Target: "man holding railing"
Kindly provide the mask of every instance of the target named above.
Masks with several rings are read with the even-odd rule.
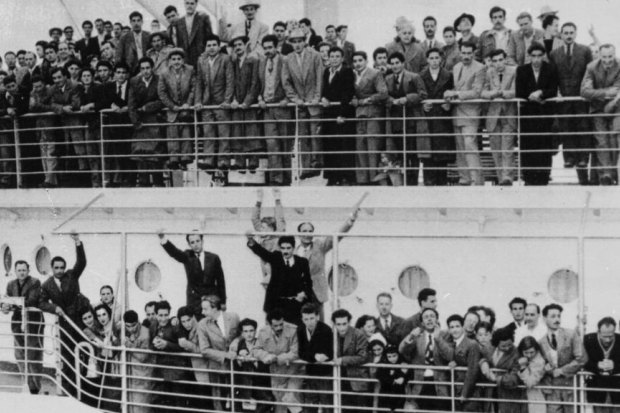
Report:
[[[128,413],[147,413],[151,412],[150,402],[151,402],[151,393],[154,387],[154,382],[150,379],[152,378],[155,365],[155,355],[149,352],[152,348],[150,334],[148,328],[140,324],[138,315],[134,310],[129,310],[123,315],[123,319],[125,331],[125,339],[124,346],[128,349],[127,354],[127,389]]]
[[[9,187],[16,179],[12,176],[16,169],[16,160],[12,160],[15,156],[15,152],[13,147],[15,142],[15,133],[11,130],[16,124],[12,119],[28,111],[28,97],[27,92],[22,92],[18,86],[17,80],[13,74],[5,77],[2,81],[6,93],[0,94],[0,116],[10,116],[10,120],[2,120],[1,123],[3,131],[0,131],[0,174],[0,188]]]

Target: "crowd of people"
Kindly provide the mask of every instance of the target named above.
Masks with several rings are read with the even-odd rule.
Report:
[[[202,233],[193,232],[186,235],[188,249],[180,250],[160,231],[159,242],[168,255],[184,266],[187,282],[185,305],[174,311],[167,300],[147,302],[142,320],[136,311],[123,308],[110,285],[101,286],[99,301],[91,303],[80,291],[81,276],[86,266],[85,247],[77,234],[73,235],[77,258],[74,267],[68,270],[65,259],[55,256],[51,261],[53,275],[42,284],[29,274],[29,264],[21,259],[15,263],[16,279],[7,284],[8,297],[23,297],[27,311],[6,303],[1,306],[5,314],[13,310],[12,327],[15,339],[15,355],[22,373],[27,368],[30,392],[37,394],[40,389],[42,354],[42,316],[35,308],[59,316],[63,390],[75,396],[77,374],[81,379],[81,401],[112,411],[120,411],[120,346],[128,349],[126,360],[129,412],[178,411],[189,409],[230,410],[233,395],[237,409],[270,412],[332,411],[335,401],[346,411],[373,410],[376,391],[380,411],[450,411],[453,398],[457,411],[514,412],[573,412],[574,396],[573,381],[577,372],[586,371],[587,402],[593,403],[595,413],[620,410],[620,340],[615,319],[606,316],[598,322],[597,331],[581,336],[578,330],[564,327],[562,320],[563,307],[555,302],[542,307],[517,296],[507,304],[513,321],[505,326],[496,326],[496,311],[484,305],[473,306],[440,322],[438,292],[425,287],[416,295],[420,310],[406,319],[393,313],[393,295],[383,291],[376,296],[377,314],[360,316],[354,324],[352,314],[344,308],[325,315],[324,304],[330,295],[325,273],[325,255],[334,245],[330,238],[314,237],[312,222],[299,224],[300,236],[256,236],[248,231],[247,246],[261,261],[266,321],[240,317],[227,303],[229,295],[219,256],[204,249]],[[275,216],[261,216],[262,193],[259,189],[252,224],[260,233],[285,231],[285,221],[278,191],[274,190],[276,202]],[[74,347],[82,342],[90,343],[96,351],[90,362],[87,354],[76,372]],[[358,210],[356,206],[340,230],[345,233],[355,224]],[[341,399],[334,400],[334,380],[338,380]],[[452,367],[456,386],[450,386]],[[231,384],[231,362],[235,375]]]
[[[5,52],[6,71],[0,71],[0,114],[12,117],[26,113],[56,113],[55,117],[20,118],[16,123],[5,117],[0,138],[0,187],[16,187],[16,169],[27,173],[23,186],[164,186],[164,173],[185,168],[191,163],[211,174],[218,185],[226,185],[229,170],[255,174],[261,157],[267,160],[266,185],[290,185],[294,137],[298,134],[299,176],[303,180],[323,173],[330,185],[417,185],[422,172],[424,185],[447,185],[449,172],[456,165],[459,185],[482,185],[487,175],[500,185],[513,185],[519,161],[525,185],[548,185],[552,159],[561,143],[565,168],[575,168],[579,184],[612,185],[617,183],[618,144],[616,115],[620,98],[620,69],[613,44],[600,44],[591,28],[592,46],[576,43],[577,26],[571,22],[560,23],[558,12],[543,6],[538,29],[531,14],[523,11],[515,19],[519,29],[509,29],[505,9],[496,6],[489,11],[490,26],[478,36],[473,33],[476,17],[465,12],[442,30],[443,42],[439,39],[437,18],[428,15],[422,22],[424,38],[415,38],[414,23],[403,16],[396,20],[394,41],[371,52],[358,50],[347,38],[348,25],[327,25],[323,38],[316,33],[309,18],[276,22],[271,29],[256,18],[261,4],[248,0],[239,7],[246,21],[214,32],[209,16],[197,11],[197,0],[186,0],[184,16],[172,5],[163,10],[168,26],[164,31],[156,21],[149,32],[143,29],[143,17],[138,11],[129,15],[129,26],[100,19],[82,22],[83,39],[75,40],[73,27],[49,29],[50,39],[37,41],[34,51]],[[492,158],[492,173],[482,173],[481,135],[488,135]],[[516,156],[517,105],[521,105],[519,160]],[[17,143],[13,129],[27,128]],[[584,99],[550,103],[555,97]],[[43,182],[37,182],[37,171],[43,174]],[[15,146],[22,146],[18,160]]]

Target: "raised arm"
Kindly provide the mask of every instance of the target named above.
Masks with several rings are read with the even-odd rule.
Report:
[[[169,256],[181,263],[186,263],[187,257],[183,251],[179,250],[175,245],[166,238],[165,234],[163,234],[163,230],[160,230],[158,234],[162,246]]]
[[[79,278],[83,272],[86,266],[87,262],[83,244],[80,240],[78,234],[72,234],[72,237],[75,242],[76,248],[76,262],[73,268],[72,273],[75,278]]]
[[[251,220],[253,227],[256,231],[261,231],[261,212],[262,204],[264,196],[264,192],[262,188],[257,189],[257,200],[252,212]]]
[[[273,191],[273,196],[275,200],[275,213],[276,227],[276,231],[280,232],[284,232],[286,228],[286,223],[284,213],[284,209],[281,200],[281,193],[279,188],[273,188],[272,193]]]
[[[247,245],[253,253],[260,257],[264,261],[270,263],[274,261],[274,253],[270,252],[257,243],[251,235],[248,235],[248,240]]]

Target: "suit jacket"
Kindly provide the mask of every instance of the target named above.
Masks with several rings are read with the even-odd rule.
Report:
[[[431,158],[437,161],[453,162],[455,158],[455,140],[453,134],[453,125],[451,119],[427,119],[426,122],[430,137],[426,138],[430,143],[431,151]],[[420,75],[425,85],[428,99],[442,99],[446,90],[454,89],[453,76],[446,68],[440,70],[436,82],[432,77],[430,71],[427,67]],[[451,109],[446,110],[440,105],[433,105],[429,112],[424,112],[425,116],[429,117],[448,118],[451,114]]]
[[[302,63],[300,67],[297,58],[297,53],[293,52],[285,57],[282,72],[282,81],[288,98],[292,101],[296,99],[300,99],[306,102],[319,102],[321,95],[323,70],[322,61],[319,53],[308,47],[303,51]],[[307,109],[312,116],[318,116],[321,109],[317,106],[312,106]]]
[[[308,339],[306,326],[302,325],[297,329],[298,336],[299,354],[299,358],[309,363],[306,367],[306,375],[325,376],[331,374],[333,368],[328,365],[316,365],[315,354],[323,354],[327,356],[330,361],[333,357],[333,336],[332,329],[324,323],[319,321],[309,341]]]
[[[479,369],[479,362],[481,357],[479,344],[474,340],[464,337],[461,342],[457,345],[453,338],[449,337],[445,334],[441,334],[435,342],[446,340],[449,346],[438,345],[439,350],[442,357],[449,362],[454,361],[458,367],[467,367],[467,371],[455,371],[455,381],[463,383],[462,386],[457,386],[457,394],[463,397],[467,398],[471,397],[475,390],[475,385],[478,377]],[[459,387],[462,390],[458,392]]]
[[[422,328],[421,313],[420,311],[412,316],[406,319],[405,318],[396,332],[396,337],[398,344],[414,329],[418,327]]]
[[[492,67],[487,70],[484,79],[484,87],[481,96],[484,99],[492,99],[492,93],[498,90],[506,91],[505,97],[500,99],[514,99],[516,92],[516,68],[513,66],[505,66],[502,76],[502,80],[500,83],[500,77],[498,72]],[[486,122],[486,129],[490,132],[494,131],[498,121],[499,116],[506,120],[510,126],[511,130],[516,130],[517,126],[517,108],[516,103],[504,103],[500,101],[491,101],[488,107]]]
[[[130,68],[130,72],[137,72],[138,60],[139,60],[137,50],[135,39],[133,31],[121,36],[118,46],[116,48],[116,54],[115,59],[116,63],[125,62]],[[145,55],[149,48],[150,33],[145,31],[141,31],[140,36],[143,55]]]
[[[355,44],[351,42],[345,40],[345,41],[341,47],[344,53],[343,58],[343,62],[347,67],[352,68],[353,68],[353,54],[356,50]]]
[[[24,297],[24,301],[25,307],[38,307],[39,305],[41,290],[41,284],[39,280],[28,275],[22,284],[18,279],[14,279],[7,284],[6,295],[9,297]],[[11,319],[12,321],[11,328],[14,333],[22,333],[22,328],[21,324],[22,318],[22,309],[15,306]],[[43,320],[41,313],[38,311],[28,311],[27,317],[27,321],[38,323]]]
[[[53,276],[48,278],[42,285],[39,303],[39,308],[44,311],[50,313],[55,313],[57,307],[60,307],[71,320],[79,324],[81,320],[80,308],[85,301],[81,298],[79,280],[86,266],[86,257],[83,242],[79,245],[76,245],[76,262],[73,269],[66,271],[61,278],[61,289],[58,288]]]
[[[173,326],[170,322],[161,328],[156,321],[151,323],[150,328],[150,335],[151,339],[159,337],[167,342],[167,347],[163,350],[158,350],[164,354],[156,354],[156,363],[159,367],[159,376],[166,381],[183,380],[186,376],[187,371],[179,369],[167,369],[168,366],[175,367],[189,367],[190,362],[186,358],[177,356],[173,354],[165,354],[166,353],[178,353],[184,351],[178,344],[178,339],[180,335],[179,329],[183,326]]]
[[[221,53],[216,56],[211,69],[208,58],[205,52],[199,57],[196,69],[196,78],[197,76],[196,86],[195,103],[200,103],[204,105],[220,105],[224,103],[229,104],[232,102],[234,89],[234,72],[232,60],[228,55]]]
[[[171,38],[176,38],[176,46],[184,50],[186,54],[185,62],[195,68],[199,58],[205,49],[206,43],[206,38],[213,33],[210,19],[208,15],[199,12],[195,12],[191,29],[191,33],[188,34],[188,29],[185,16],[178,18],[171,23],[168,29]]]
[[[531,63],[517,67],[516,82],[516,98],[528,99],[531,93],[537,90],[543,90],[542,99],[548,99],[557,96],[558,84],[558,78],[556,68],[549,63],[543,62],[538,80],[536,81]],[[522,103],[523,108],[527,111],[534,111],[541,114],[552,113],[552,105],[543,105],[533,102]]]
[[[570,386],[573,382],[573,376],[584,366],[588,359],[588,356],[584,349],[583,343],[576,331],[563,328],[556,331],[557,347],[557,365],[554,365],[551,354],[552,350],[550,341],[548,335],[539,341],[541,348],[541,352],[547,361],[554,369],[559,368],[561,371],[561,377],[553,378],[552,372],[547,373],[541,382],[542,385],[549,386]],[[542,390],[544,394],[552,391],[549,390]]]
[[[98,84],[94,86],[93,92],[95,99],[95,110],[99,111],[105,109],[109,109],[113,103],[120,107],[124,107],[128,105],[128,101],[131,84],[132,83],[128,82],[122,97],[117,94],[117,82],[108,82],[106,83]]]
[[[155,74],[160,75],[168,69],[168,56],[173,47],[169,45],[164,45],[162,49],[158,52],[152,48],[146,51],[146,55],[153,60],[154,64],[153,71]]]
[[[363,117],[368,117],[370,118],[383,116],[384,112],[384,103],[388,96],[388,91],[383,74],[378,70],[371,68],[366,68],[363,73],[361,80],[357,81],[355,87],[355,97],[359,100],[370,98],[370,104],[357,106],[356,111],[356,115],[358,118]]]
[[[455,65],[453,71],[453,77],[455,89],[458,93],[458,99],[465,100],[479,99],[483,88],[486,69],[482,63],[473,60],[468,71],[461,61]],[[464,103],[454,105],[453,114],[455,118],[453,122],[455,126],[477,126],[479,123],[479,117],[481,113],[481,104],[477,103],[470,104]]]
[[[29,93],[25,91],[21,91],[13,95],[7,92],[0,94],[0,116],[7,116],[7,109],[11,108],[14,109],[17,116],[27,113],[29,109]]]
[[[263,311],[268,312],[276,308],[282,309],[285,315],[285,319],[290,322],[297,322],[300,318],[300,312],[302,305],[308,302],[317,302],[312,286],[312,282],[308,260],[302,257],[294,255],[294,263],[292,267],[287,266],[281,252],[279,251],[270,252],[256,242],[249,242],[248,247],[259,257],[271,265],[272,272],[265,296]],[[304,291],[307,298],[301,303],[291,298]]]
[[[53,111],[58,114],[62,114],[62,107],[68,105],[75,111],[79,110],[80,104],[80,89],[79,84],[68,79],[63,90],[55,84],[49,88],[50,102]]]
[[[478,46],[476,51],[479,55],[481,60],[484,61],[489,53],[497,48],[496,43],[495,37],[493,34],[493,30],[486,30],[481,33],[478,42]],[[507,29],[508,44],[510,43],[510,39],[513,33],[511,29]]]
[[[159,98],[158,91],[158,85],[159,79],[157,75],[153,74],[148,86],[145,83],[141,74],[130,80],[128,104],[129,116],[133,124],[141,122],[145,115],[151,115],[159,113],[163,107],[163,104]],[[143,107],[143,112],[139,112],[137,111]]]
[[[497,387],[497,395],[498,399],[518,400],[520,401],[527,398],[524,390],[517,387],[521,384],[519,376],[520,367],[518,363],[520,356],[515,345],[511,350],[502,353],[495,364],[493,359],[496,349],[491,346],[489,356],[484,358],[488,363],[491,368],[503,370],[501,374],[498,375],[496,383]],[[514,403],[503,401],[498,403],[498,411],[509,413],[527,413],[528,411],[526,403]]]
[[[214,319],[204,318],[198,323],[197,330],[200,352],[207,361],[207,368],[217,370],[227,370],[231,367],[224,362],[228,357],[228,353],[231,342],[236,338],[239,332],[239,316],[235,313],[223,312],[224,326],[217,326]]]
[[[342,346],[338,345],[336,356],[342,359],[342,378],[346,377],[360,379],[367,379],[369,376],[368,368],[360,367],[368,361],[368,342],[364,333],[350,326],[345,334]],[[351,390],[359,392],[368,391],[369,383],[364,381],[350,381]],[[341,338],[337,336],[337,342],[340,343]]]
[[[284,62],[284,56],[280,55],[273,69],[275,73],[275,80],[274,97],[268,101],[265,100],[266,103],[279,103],[283,101],[288,101],[282,80],[282,70]],[[259,83],[259,95],[264,99],[266,82],[267,58],[265,57],[261,57],[259,63],[258,69]]]
[[[276,362],[269,364],[271,374],[290,375],[298,373],[300,369],[299,365],[291,362],[299,359],[299,348],[297,330],[296,325],[285,322],[280,337],[276,337],[272,329],[269,325],[262,327],[259,331],[256,344],[251,354],[260,361],[265,363],[270,355],[276,355]]]
[[[587,356],[587,361],[584,366],[585,370],[594,374],[586,377],[586,383],[588,387],[597,388],[601,388],[616,389],[620,388],[620,377],[617,375],[620,374],[620,334],[614,334],[615,340],[612,347],[609,350],[609,355],[607,358],[613,362],[614,366],[609,375],[601,375],[601,371],[598,368],[598,363],[606,358],[602,347],[599,342],[597,333],[591,333],[584,336],[584,346]],[[587,392],[589,403],[605,403],[606,395],[604,391],[591,391]],[[620,394],[611,392],[612,404],[620,404]]]
[[[169,241],[162,245],[164,250],[174,259],[184,265],[187,279],[186,295],[187,303],[197,314],[201,312],[201,297],[204,295],[216,294],[225,305],[227,299],[225,281],[221,263],[219,256],[207,251],[203,251],[204,257],[204,262],[200,263],[199,259],[192,250],[181,251]]]
[[[380,315],[376,319],[377,328],[377,332],[381,333],[386,339],[389,344],[396,345],[400,344],[399,335],[402,325],[405,321],[404,318],[391,314],[391,322],[388,328],[384,329]]]
[[[193,67],[185,64],[180,68],[180,75],[178,78],[171,67],[159,77],[158,88],[159,97],[166,108],[172,109],[176,106],[181,106],[185,104],[193,105],[195,100],[196,82],[196,77]],[[184,116],[186,112],[182,111],[167,110],[167,122],[175,122],[179,116]]]
[[[508,45],[507,54],[507,64],[519,66],[525,64],[527,56],[527,50],[523,34],[519,29],[511,32]],[[530,44],[537,43],[544,44],[544,32],[539,29],[534,29],[531,42]]]
[[[92,55],[100,56],[100,46],[97,37],[92,37],[88,40],[88,44],[86,44],[86,38],[82,38],[75,43],[75,48],[80,54],[83,66],[88,64],[88,57]]]
[[[252,54],[262,54],[262,49],[261,42],[264,37],[269,34],[269,26],[264,23],[259,21],[255,19],[252,23],[250,29],[249,35],[248,50],[249,53],[256,52]],[[245,33],[246,27],[246,21],[244,21],[234,25],[228,32],[227,40],[230,40],[234,34],[241,33]]]
[[[333,106],[323,109],[323,115],[327,118],[334,118],[339,116],[351,118],[355,116],[355,109],[350,104],[355,94],[355,74],[351,68],[343,66],[334,76],[331,82],[329,81],[330,75],[330,69],[325,69],[323,73],[321,97],[326,99],[331,102],[339,102],[340,106]]]
[[[423,39],[419,44],[424,53],[425,57],[426,56],[426,52],[430,49],[427,39]],[[432,48],[437,48],[441,51],[445,46],[445,44],[441,42],[436,39],[435,38],[433,43]]]
[[[418,335],[411,343],[408,343],[406,337],[399,344],[399,352],[410,364],[422,366],[426,364],[427,331],[423,330],[423,334]],[[444,336],[442,340],[437,340],[433,339],[433,366],[445,366],[450,362],[441,355],[443,354],[452,354],[452,350],[449,346],[448,342],[448,338],[445,332],[441,332]],[[410,385],[408,394],[419,395],[423,386],[421,382],[424,380],[424,376],[425,370],[418,368],[413,371],[413,380],[419,383]],[[447,372],[440,370],[433,370],[435,382],[444,382],[449,380]],[[441,397],[448,397],[448,387],[444,385],[439,385],[435,384],[436,394]],[[440,352],[440,347],[444,348]]]
[[[599,113],[603,112],[606,102],[605,93],[612,88],[620,89],[620,65],[616,59],[608,71],[604,67],[600,59],[588,64],[581,86],[581,96],[590,101],[590,113]]]
[[[252,55],[246,55],[244,60],[240,67],[238,60],[233,60],[234,87],[233,98],[240,104],[252,105],[256,103],[259,91],[259,81],[258,76],[259,62],[258,58]]]
[[[559,48],[552,51],[550,55],[550,62],[556,66],[559,82],[559,90],[562,96],[580,96],[581,83],[584,77],[587,67],[593,61],[592,53],[589,47],[584,45],[574,43],[572,46],[572,57],[568,57],[565,46]]]
[[[427,63],[425,53],[420,44],[414,41],[408,45],[403,44],[399,39],[386,45],[386,49],[388,50],[388,56],[395,52],[401,52],[405,57],[405,69],[411,72],[418,73],[418,74],[426,67]]]

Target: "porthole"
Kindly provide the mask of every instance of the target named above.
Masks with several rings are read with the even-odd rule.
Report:
[[[338,267],[338,290],[339,296],[344,297],[353,294],[358,286],[358,276],[355,269],[350,265],[345,263],[341,263]],[[333,276],[333,268],[329,272],[328,280],[330,288],[333,292],[333,284],[332,280]]]
[[[3,244],[0,248],[0,254],[2,257],[4,269],[6,273],[6,276],[9,276],[12,266],[12,253],[10,248],[8,244]]]
[[[158,266],[151,261],[148,260],[143,262],[138,265],[135,271],[135,283],[142,291],[147,292],[152,292],[156,290],[160,285],[161,281],[161,272]]]
[[[430,287],[430,280],[426,271],[419,266],[415,265],[414,266],[410,266],[404,269],[399,276],[398,281],[398,285],[401,292],[405,297],[412,299],[417,299],[417,295],[421,289]]]
[[[561,269],[554,272],[549,278],[547,287],[549,295],[556,301],[562,303],[568,303],[577,299],[579,294],[579,279],[578,274],[571,270],[567,269]]]
[[[47,276],[52,276],[51,258],[51,254],[48,248],[44,245],[40,245],[35,248],[34,254],[34,258],[35,266],[40,275]]]

